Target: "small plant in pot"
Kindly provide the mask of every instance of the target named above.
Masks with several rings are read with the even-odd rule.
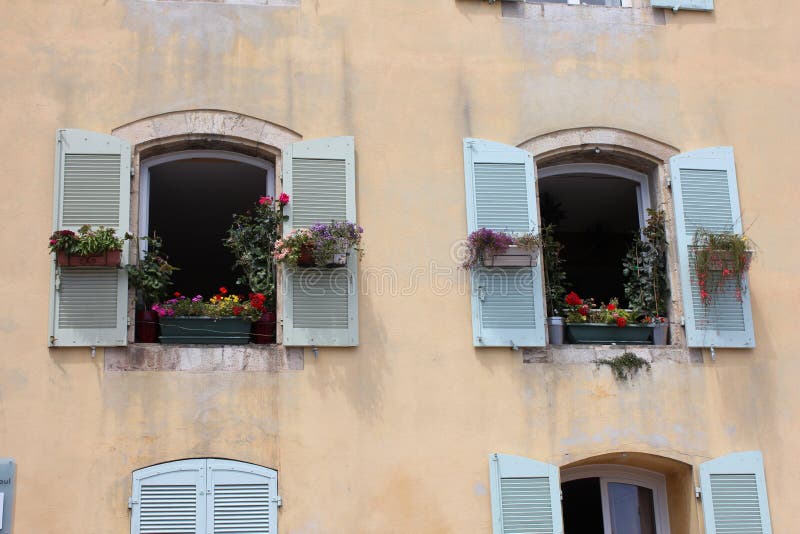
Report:
[[[273,255],[276,261],[283,263],[290,267],[337,267],[346,265],[348,255],[354,250],[360,259],[365,251],[361,245],[363,228],[349,221],[333,221],[326,224],[316,223],[310,228],[304,228],[293,230],[286,236],[276,242]]]
[[[265,344],[274,343],[276,339],[275,297],[276,293],[276,261],[273,252],[281,232],[282,223],[286,218],[283,213],[283,207],[289,203],[289,196],[284,193],[276,200],[269,196],[261,196],[255,206],[243,214],[235,215],[224,244],[230,249],[236,259],[235,268],[239,268],[242,274],[237,278],[237,284],[249,288],[251,301],[257,309],[262,310],[262,316],[252,324],[252,341],[257,344]]]
[[[140,238],[147,243],[147,249],[143,257],[134,265],[126,265],[129,283],[135,288],[137,293],[136,327],[136,341],[144,343],[155,343],[158,339],[158,315],[150,308],[166,296],[172,283],[172,273],[179,269],[168,263],[166,256],[162,253],[162,240],[155,236]]]
[[[563,344],[564,336],[564,319],[562,315],[562,304],[566,294],[566,274],[563,267],[564,260],[561,254],[564,246],[554,238],[554,225],[549,225],[542,228],[542,241],[543,263],[546,284],[545,289],[545,295],[548,313],[548,330],[550,344],[557,345]]]
[[[507,233],[485,228],[481,228],[470,234],[467,238],[467,251],[466,258],[462,265],[466,269],[472,269],[481,265],[488,267],[528,267],[536,265],[536,259],[542,244],[541,236],[531,233],[527,233],[517,236]]]
[[[122,237],[117,236],[115,228],[108,228],[101,226],[94,231],[89,224],[80,227],[77,233],[71,230],[58,230],[49,237],[49,245],[50,251],[56,254],[56,261],[59,266],[119,266],[121,261],[121,254],[125,241],[133,237],[127,233]]]
[[[746,290],[746,276],[751,264],[754,251],[752,244],[746,236],[733,233],[721,233],[709,232],[701,229],[696,232],[691,249],[695,262],[695,274],[702,302],[707,306],[711,304],[714,297],[732,291],[741,302],[743,292]]]

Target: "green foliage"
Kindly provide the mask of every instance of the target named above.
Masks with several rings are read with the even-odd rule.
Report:
[[[667,256],[668,244],[666,239],[665,220],[665,213],[661,210],[648,209],[648,222],[641,235],[635,237],[622,263],[623,267],[623,274],[627,279],[624,285],[624,291],[630,307],[636,315],[643,315],[657,317],[665,316],[667,311],[666,303],[668,296],[667,267]]]
[[[612,359],[598,359],[596,365],[606,365],[611,368],[617,380],[622,381],[626,381],[630,379],[644,367],[650,372],[651,365],[648,361],[638,356],[634,353],[627,351]]]
[[[554,225],[543,226],[541,234],[541,241],[543,260],[544,273],[546,282],[545,291],[548,313],[550,317],[560,316],[562,303],[567,292],[566,274],[563,266],[564,260],[561,254],[564,246],[554,238]]]
[[[131,285],[137,289],[139,297],[145,306],[149,307],[166,296],[169,288],[172,284],[172,273],[179,268],[170,265],[162,252],[162,240],[155,236],[140,238],[147,243],[147,249],[143,258],[135,265],[127,265],[128,278]]]
[[[695,272],[700,291],[701,298],[704,304],[709,304],[714,294],[725,290],[729,286],[728,281],[734,280],[736,296],[741,299],[742,292],[745,288],[745,276],[750,266],[753,252],[752,245],[746,236],[729,233],[712,233],[701,229],[696,232],[691,249],[695,260]]]
[[[220,287],[221,292],[213,296],[205,302],[201,294],[191,298],[180,295],[161,303],[154,304],[151,309],[161,317],[209,317],[214,318],[239,317],[244,320],[257,321],[262,315],[263,309],[263,296],[254,294],[248,301],[237,295],[229,295],[226,288]]]
[[[122,237],[117,237],[115,228],[106,228],[102,226],[93,231],[90,225],[84,225],[76,233],[70,230],[60,230],[53,233],[49,239],[49,247],[51,252],[64,252],[71,255],[87,256],[101,254],[111,251],[122,250],[125,241],[134,237],[127,233]]]
[[[274,307],[276,287],[275,278],[276,274],[273,250],[280,236],[282,222],[286,219],[282,211],[284,203],[275,201],[270,197],[261,197],[254,207],[243,214],[233,215],[233,225],[228,229],[228,236],[224,241],[225,246],[230,250],[236,259],[235,268],[241,269],[241,274],[237,279],[237,283],[248,288],[252,292],[265,294],[269,307]]]

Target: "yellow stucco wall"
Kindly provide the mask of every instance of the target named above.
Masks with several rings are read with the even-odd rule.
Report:
[[[665,456],[693,465],[735,450],[763,451],[774,530],[789,533],[800,520],[793,489],[800,473],[795,451],[799,402],[794,336],[800,255],[793,211],[800,192],[793,159],[798,138],[797,2],[718,1],[714,14],[681,12],[635,24],[619,9],[546,5],[530,18],[502,18],[500,6],[474,0],[303,0],[299,9],[138,0],[51,0],[39,2],[0,2],[0,223],[0,453],[19,462],[15,533],[125,533],[131,470],[159,462],[186,457],[222,456],[261,464],[280,471],[281,532],[297,534],[353,532],[486,533],[491,527],[487,455],[491,452],[517,454],[561,465],[608,452],[633,451]],[[472,348],[469,296],[455,292],[437,294],[424,277],[409,295],[365,294],[360,298],[360,348],[322,349],[316,361],[307,350],[304,370],[277,373],[105,372],[102,350],[94,360],[85,349],[47,349],[49,261],[43,238],[51,232],[54,132],[63,126],[106,132],[136,119],[170,111],[199,108],[231,110],[268,120],[312,137],[356,135],[359,222],[367,229],[363,267],[393,267],[403,281],[430,262],[452,267],[451,245],[466,234],[461,138],[475,136],[515,145],[542,133],[580,126],[608,126],[637,132],[686,151],[707,146],[734,145],[745,227],[762,252],[750,272],[757,350],[718,350],[716,363],[660,363],[628,385],[593,364],[524,364],[518,351]],[[674,503],[695,534],[702,532],[697,502]]]

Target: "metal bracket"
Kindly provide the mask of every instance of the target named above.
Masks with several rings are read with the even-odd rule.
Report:
[[[701,499],[702,498],[701,494],[702,495],[700,486],[696,486],[695,489],[695,496],[697,499]]]
[[[712,361],[715,361],[716,359],[715,347],[712,344],[709,349]]]
[[[133,505],[138,504],[141,502],[137,499],[132,498],[134,497],[130,497],[128,501],[128,508],[131,509],[132,509]]]
[[[281,496],[277,496],[272,499],[272,502],[277,503],[277,506],[280,507],[282,506],[282,498]]]

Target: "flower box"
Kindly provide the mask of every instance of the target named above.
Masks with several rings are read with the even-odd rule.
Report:
[[[220,344],[233,345],[246,344],[250,341],[251,322],[237,317],[225,317],[216,319],[211,317],[160,317],[161,332],[160,341],[164,344]]]
[[[537,252],[524,249],[516,245],[511,245],[503,252],[498,253],[488,252],[484,252],[483,257],[483,264],[487,267],[531,267],[537,265]]]
[[[111,250],[102,254],[92,255],[72,255],[62,251],[57,251],[57,264],[60,266],[66,266],[83,267],[87,266],[104,267],[116,267],[120,265],[121,261],[121,250]]]
[[[579,324],[574,323],[566,325],[568,340],[574,344],[637,344],[646,345],[653,344],[653,325],[630,325],[622,327],[614,325],[598,323],[587,323]]]

